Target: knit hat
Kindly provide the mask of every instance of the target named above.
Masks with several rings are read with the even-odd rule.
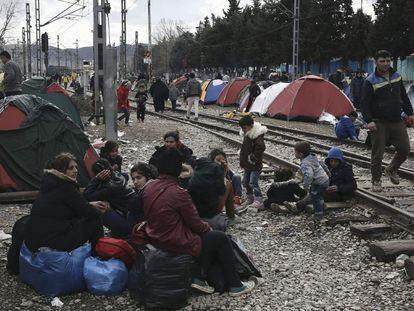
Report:
[[[159,157],[158,161],[158,165],[157,167],[159,174],[163,174],[168,175],[175,177],[178,177],[180,174],[182,169],[183,157],[182,153],[177,149],[175,148],[170,148],[162,151]]]

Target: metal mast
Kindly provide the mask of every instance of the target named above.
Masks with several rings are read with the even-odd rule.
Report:
[[[126,5],[126,0],[121,0],[121,44],[120,49],[122,49],[122,54],[120,51],[121,60],[120,58],[121,72],[121,78],[124,79],[126,78],[127,65],[126,62],[127,57],[126,52],[126,12],[127,14]]]
[[[32,63],[31,44],[31,27],[30,22],[31,18],[30,13],[30,3],[26,3],[26,28],[27,38],[26,42],[27,46],[27,65],[28,77],[31,77],[32,75]]]
[[[298,74],[299,58],[299,28],[300,6],[300,0],[294,0],[293,21],[293,46],[292,59],[292,78],[295,79],[297,74]]]
[[[39,0],[35,0],[35,9],[36,29],[36,65],[37,75],[41,75],[42,68],[41,63],[41,44],[40,40],[41,40],[40,20],[40,5]]]
[[[60,72],[60,52],[59,39],[59,35],[57,35],[57,53],[58,65],[59,69],[58,69]]]
[[[23,69],[23,74],[25,78],[27,74],[26,67],[26,62],[27,58],[26,51],[26,36],[25,29],[26,28],[22,27],[22,47]]]
[[[138,73],[139,69],[138,60],[139,62],[138,58],[139,54],[138,53],[139,48],[138,35],[138,31],[136,31],[135,34],[135,42],[134,59],[134,63],[133,61],[134,69],[134,73]]]
[[[75,70],[78,70],[79,68],[79,58],[78,43],[78,39],[76,39],[76,63]]]

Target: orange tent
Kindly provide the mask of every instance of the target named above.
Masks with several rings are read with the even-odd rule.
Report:
[[[226,86],[222,91],[219,96],[217,100],[217,104],[224,106],[234,105],[238,104],[238,101],[237,101],[239,93],[248,85],[250,84],[250,80],[245,78],[237,78],[233,80],[228,84]]]
[[[354,110],[354,108],[351,102],[342,91],[338,89],[335,85],[319,77],[312,75],[308,75],[294,81],[278,95],[268,109],[267,114],[272,117],[278,115],[284,116],[288,119],[299,118],[297,117],[317,119],[324,111],[337,117],[339,117],[347,114]]]

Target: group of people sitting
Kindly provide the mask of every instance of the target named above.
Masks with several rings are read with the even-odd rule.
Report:
[[[236,214],[249,208],[264,209],[279,204],[291,204],[309,193],[317,213],[321,212],[324,193],[337,195],[341,198],[351,194],[355,186],[351,168],[344,160],[341,151],[334,148],[326,160],[329,171],[319,171],[319,164],[306,144],[298,145],[295,149],[297,156],[302,159],[301,169],[304,176],[304,189],[293,178],[293,172],[281,169],[276,172],[276,182],[269,188],[267,201],[263,202],[259,181],[265,147],[264,138],[267,128],[246,115],[239,122],[243,143],[240,154],[240,165],[244,170],[243,182],[247,193],[247,199],[241,203],[242,187],[241,177],[230,170],[225,151],[214,148],[207,157],[196,159],[191,149],[182,143],[177,131],[169,132],[164,135],[164,144],[156,149],[148,163],[139,162],[131,168],[129,176],[122,171],[122,160],[117,142],[107,141],[100,154],[100,159],[95,162],[92,168],[94,175],[82,193],[76,180],[78,171],[76,159],[70,153],[61,153],[51,160],[45,171],[38,198],[34,202],[26,229],[25,238],[26,246],[34,253],[44,246],[61,251],[70,251],[89,241],[93,247],[104,234],[104,227],[108,228],[113,236],[134,242],[134,234],[143,228],[147,242],[165,251],[188,254],[196,257],[201,268],[194,277],[191,286],[204,293],[213,293],[214,289],[206,281],[210,269],[221,268],[225,281],[225,287],[231,296],[238,296],[251,291],[256,283],[249,281],[241,281],[236,269],[234,253],[228,236],[223,232],[226,228],[218,228],[213,219],[226,213],[230,224],[236,220]],[[129,177],[132,181],[133,189],[128,185]],[[329,173],[329,180],[323,179]]]

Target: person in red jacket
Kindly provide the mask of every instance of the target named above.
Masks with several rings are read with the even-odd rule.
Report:
[[[238,296],[251,291],[254,286],[254,282],[241,282],[235,268],[235,259],[230,240],[224,232],[213,231],[207,223],[201,220],[188,192],[178,185],[178,177],[182,169],[182,156],[176,148],[170,148],[161,153],[157,165],[159,176],[156,180],[147,185],[143,195],[145,217],[147,221],[145,232],[149,243],[160,249],[171,252],[188,254],[198,258],[202,270],[207,274],[212,262],[221,266],[230,296]],[[205,280],[206,275],[200,275],[192,281],[191,287],[209,294],[213,293],[214,289]]]
[[[130,108],[130,104],[128,99],[129,91],[131,86],[131,82],[127,80],[124,80],[118,88],[117,91],[117,106],[118,112],[123,113],[118,119],[118,122],[125,118],[125,124],[128,125],[129,123],[130,111],[129,113]]]

